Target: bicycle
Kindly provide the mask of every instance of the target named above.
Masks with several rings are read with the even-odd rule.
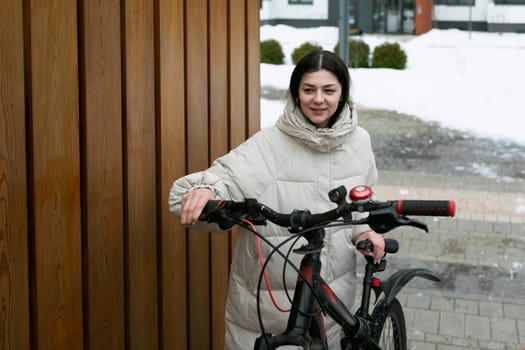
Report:
[[[324,329],[324,314],[328,315],[343,328],[340,344],[342,350],[359,349],[392,349],[403,350],[407,348],[406,326],[402,307],[396,296],[409,281],[416,277],[421,277],[438,283],[440,279],[427,269],[418,268],[402,269],[391,275],[385,282],[373,275],[386,269],[386,253],[395,254],[398,250],[398,241],[391,239],[385,239],[385,254],[378,264],[374,264],[373,257],[367,256],[363,284],[361,303],[357,312],[353,315],[320,276],[321,264],[320,255],[326,228],[336,225],[349,225],[368,224],[375,232],[383,234],[399,226],[412,226],[428,232],[428,226],[422,222],[411,219],[406,215],[425,216],[455,216],[455,202],[446,200],[411,200],[379,201],[372,198],[372,190],[367,186],[355,186],[349,193],[350,201],[346,201],[347,191],[344,185],[330,191],[328,195],[333,203],[337,204],[337,208],[318,214],[313,214],[308,210],[295,210],[287,214],[277,212],[253,198],[238,202],[221,200],[213,200],[208,202],[199,220],[218,224],[221,229],[227,230],[236,225],[242,225],[257,234],[249,225],[264,225],[268,221],[287,228],[296,237],[305,237],[307,243],[293,251],[303,255],[299,269],[294,267],[298,274],[287,327],[282,333],[275,335],[265,333],[263,323],[259,311],[259,293],[261,280],[266,265],[274,253],[280,254],[287,262],[287,256],[276,246],[268,257],[261,271],[257,296],[258,317],[262,335],[256,339],[254,350],[267,350],[286,345],[294,345],[301,346],[305,349],[328,349],[327,338]],[[362,241],[357,245],[357,249],[373,249],[370,241]],[[368,212],[368,217],[354,220],[351,215],[356,212]],[[369,312],[372,290],[376,298],[372,312]]]

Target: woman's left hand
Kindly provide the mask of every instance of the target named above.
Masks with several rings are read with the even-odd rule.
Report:
[[[379,263],[385,253],[385,243],[383,235],[377,233],[373,231],[366,231],[358,236],[355,243],[357,246],[357,243],[364,240],[368,240],[372,242],[373,246],[373,251],[365,250],[359,250],[364,256],[368,256],[372,255],[374,258],[374,263]]]

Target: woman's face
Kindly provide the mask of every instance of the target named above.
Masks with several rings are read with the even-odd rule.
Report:
[[[342,94],[342,88],[336,76],[328,70],[324,69],[317,71],[304,74],[299,85],[299,106],[303,114],[318,128],[323,128],[328,126],[330,118],[336,111]]]

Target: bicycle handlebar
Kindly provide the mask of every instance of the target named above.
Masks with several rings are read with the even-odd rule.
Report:
[[[336,221],[345,224],[368,224],[376,233],[385,233],[398,226],[409,225],[428,231],[427,226],[423,223],[410,219],[405,215],[428,216],[448,216],[453,217],[455,213],[455,202],[446,200],[407,200],[379,201],[372,199],[372,190],[366,186],[355,186],[350,192],[350,201],[346,200],[347,189],[341,186],[329,192],[329,199],[337,205],[336,208],[320,213],[313,214],[308,210],[294,210],[290,213],[280,213],[254,199],[247,199],[243,201],[213,200],[208,201],[199,219],[211,223],[217,223],[221,229],[226,230],[246,220],[255,225],[262,225],[269,221],[279,226],[286,227],[291,233],[301,233],[313,245],[308,244],[301,248],[301,252],[315,251],[324,234],[323,228]],[[347,349],[355,345],[360,348],[373,349],[381,349],[370,337],[370,331],[368,322],[360,317],[355,317],[346,310],[343,303],[335,302],[332,305],[343,305],[342,309],[332,307],[327,309],[330,315],[337,320],[338,315],[346,315],[347,319],[343,317],[340,322],[348,325],[348,335],[342,339],[341,347]],[[290,332],[271,337],[265,336],[258,338],[255,349],[273,349],[281,345],[301,344]],[[398,250],[397,241],[385,240],[385,252],[393,253]],[[367,217],[360,219],[352,219],[353,212],[368,213]],[[312,237],[304,231],[314,228]],[[366,241],[361,241],[362,248],[369,248]]]
[[[378,233],[384,233],[398,226],[409,225],[428,231],[425,224],[409,219],[404,215],[427,216],[446,216],[453,217],[455,213],[455,202],[447,200],[407,200],[379,201],[368,199],[353,200],[347,203],[344,198],[338,201],[337,208],[321,213],[313,214],[308,210],[295,210],[287,214],[277,212],[254,199],[248,199],[244,201],[214,200],[208,201],[199,219],[205,221],[219,224],[220,229],[229,229],[243,218],[255,224],[265,224],[267,220],[279,226],[286,227],[292,232],[298,232],[314,226],[326,224],[343,217],[346,223],[360,224],[366,223]],[[354,220],[348,219],[353,212],[369,212],[368,218],[360,220]]]

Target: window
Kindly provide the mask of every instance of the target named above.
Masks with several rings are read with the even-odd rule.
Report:
[[[434,5],[441,5],[460,6],[471,6],[469,5],[475,6],[475,0],[434,0]]]
[[[313,0],[288,0],[288,4],[293,5],[305,5],[303,4],[309,5],[313,4]]]
[[[520,5],[525,5],[525,0],[494,0],[494,3],[498,5],[499,4]]]

